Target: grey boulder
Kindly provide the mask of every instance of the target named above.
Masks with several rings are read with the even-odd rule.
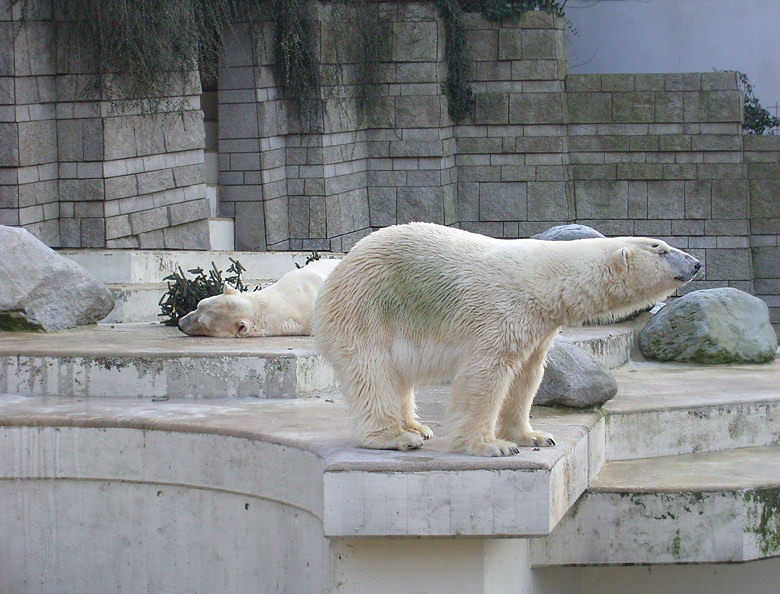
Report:
[[[601,405],[615,396],[618,388],[616,381],[609,371],[596,359],[584,350],[572,344],[557,339],[548,353],[544,377],[534,400],[535,405],[560,405],[578,408],[587,408]]]
[[[0,329],[13,330],[42,330],[49,331],[62,330],[99,321],[111,312],[114,306],[114,298],[109,290],[78,264],[58,254],[24,229],[0,225]]]
[[[532,236],[531,239],[535,239],[551,241],[564,241],[587,238],[596,238],[605,237],[600,232],[588,226],[577,224],[564,225],[554,226],[539,234]]]
[[[691,292],[663,307],[639,333],[639,346],[644,356],[649,359],[661,361],[674,361],[707,364],[740,363],[762,363],[774,359],[777,347],[777,337],[770,323],[768,307],[762,300],[742,291],[732,288],[717,288]]]

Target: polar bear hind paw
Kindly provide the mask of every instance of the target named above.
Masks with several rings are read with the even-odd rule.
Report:
[[[413,421],[404,423],[404,429],[409,432],[418,434],[425,440],[431,439],[433,436],[433,431],[429,427],[416,422],[417,421]]]
[[[423,437],[419,434],[408,431],[396,432],[385,431],[373,434],[358,440],[360,445],[363,447],[374,449],[384,449],[405,451],[422,448],[423,442]]]
[[[497,440],[478,442],[470,445],[465,448],[465,453],[471,455],[489,457],[496,457],[509,456],[519,454],[520,451],[516,443],[499,439]]]

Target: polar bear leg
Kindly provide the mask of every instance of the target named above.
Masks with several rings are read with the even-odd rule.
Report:
[[[552,435],[546,432],[533,430],[530,421],[530,411],[534,397],[543,378],[545,357],[554,339],[554,334],[534,351],[532,355],[522,367],[510,386],[507,397],[504,401],[501,409],[498,434],[501,438],[513,441],[520,445],[527,446],[554,446],[555,442]]]
[[[432,438],[433,434],[432,430],[428,427],[419,423],[416,412],[416,407],[414,390],[414,386],[404,387],[402,394],[402,410],[403,426],[406,431],[419,434],[426,440]]]
[[[352,419],[353,435],[360,446],[373,449],[391,449],[404,450],[417,449],[423,445],[423,435],[406,426],[402,400],[401,383],[397,375],[389,366],[380,364],[375,361],[370,365],[361,365],[362,373],[351,373],[347,376],[353,381],[342,383]]]
[[[469,363],[465,369],[455,377],[452,388],[452,403],[450,413],[453,448],[457,451],[472,455],[485,456],[506,456],[519,453],[517,445],[511,441],[495,438],[495,425],[502,401],[506,394],[513,375],[512,371],[504,364],[496,362],[486,366],[477,362],[481,359],[476,357],[475,362]]]

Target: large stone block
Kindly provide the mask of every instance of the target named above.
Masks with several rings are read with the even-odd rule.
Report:
[[[685,186],[683,181],[649,181],[647,184],[647,216],[651,219],[682,219],[685,215]]]
[[[712,217],[719,219],[740,219],[747,216],[748,204],[748,193],[749,189],[747,180],[715,180],[712,184]]]
[[[114,300],[109,290],[75,262],[60,256],[23,229],[0,226],[0,243],[3,255],[3,265],[0,270],[0,324],[7,329],[22,329],[61,330],[98,321],[106,316],[114,308]]]
[[[393,61],[402,62],[437,61],[438,55],[438,28],[435,21],[422,22],[399,22],[393,23],[392,30],[392,55]]]
[[[624,181],[594,180],[575,181],[575,194],[577,219],[625,219],[628,214],[628,182]]]
[[[508,28],[501,28],[498,32],[498,60],[519,60],[523,58],[522,49],[522,39],[524,32],[522,29]]]
[[[204,199],[194,200],[171,205],[168,208],[170,225],[175,226],[194,221],[208,218],[210,214],[210,206],[208,200]]]
[[[71,202],[94,201],[102,201],[104,197],[104,183],[102,179],[61,179],[59,182],[59,194],[60,200]]]
[[[508,123],[508,97],[506,93],[476,93],[475,124],[504,124]]]
[[[564,221],[570,219],[569,206],[566,193],[566,184],[562,182],[528,182],[527,187],[527,221]]]
[[[481,183],[479,189],[479,217],[481,221],[514,221],[527,220],[527,184],[522,182],[506,182],[504,183]]]
[[[780,212],[780,186],[777,179],[752,179],[749,181],[750,197],[750,217],[755,218],[772,218],[777,217]]]
[[[563,122],[562,94],[558,93],[525,93],[510,95],[509,118],[509,124],[548,124],[559,123]]]
[[[574,93],[568,92],[565,94],[569,119],[570,123],[604,123],[612,121],[612,95],[609,93]]]
[[[3,140],[0,143],[0,167],[17,167],[19,163],[18,136],[18,125],[15,123],[0,123],[0,136]]]
[[[265,220],[263,203],[259,201],[235,202],[235,246],[237,250],[245,250],[250,251],[257,250],[264,251],[267,247],[265,232]]]
[[[19,143],[18,150],[20,166],[57,162],[57,133],[55,120],[38,120],[18,123],[18,133]]]
[[[712,248],[707,250],[706,257],[706,268],[705,273],[707,281],[727,280],[725,281],[751,280],[753,275],[751,261],[751,255],[749,249],[740,249]]]
[[[170,152],[199,149],[203,149],[205,145],[205,132],[202,111],[186,111],[179,114],[166,116],[163,128],[163,133],[165,149]]]
[[[123,116],[106,118],[103,121],[105,149],[105,160],[112,160],[133,157],[137,156],[135,136],[135,129],[132,116]]]
[[[655,98],[655,122],[682,122],[684,119],[684,100],[682,92],[665,92],[663,93],[656,93]]]
[[[397,189],[397,222],[400,224],[417,221],[444,224],[444,207],[441,187],[403,187]]]
[[[617,123],[633,123],[650,122],[654,121],[654,115],[655,107],[654,94],[651,92],[627,92],[623,93],[613,93],[612,98],[613,121]]]
[[[741,96],[738,91],[701,91],[699,92],[685,92],[684,97],[684,121],[689,122],[742,122],[742,107]]]
[[[15,74],[14,61],[14,24],[10,22],[0,22],[0,76],[11,76]]]
[[[395,98],[395,125],[399,128],[423,128],[438,127],[441,122],[441,102],[439,96],[400,96]]]
[[[534,30],[522,29],[522,59],[527,60],[554,60],[558,57],[556,50],[556,42],[559,38],[562,39],[562,32],[550,29],[540,29]]]

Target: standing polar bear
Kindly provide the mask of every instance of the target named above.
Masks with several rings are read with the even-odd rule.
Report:
[[[502,240],[428,223],[414,223],[381,229],[358,242],[322,286],[315,305],[314,334],[345,393],[357,442],[363,447],[402,450],[419,448],[433,433],[417,421],[413,389],[417,383],[452,378],[451,437],[454,450],[479,456],[502,456],[519,453],[518,446],[555,446],[552,435],[531,429],[529,411],[543,374],[545,356],[560,328],[599,316],[624,314],[661,300],[692,279],[701,266],[695,258],[656,239],[624,237],[552,242],[526,239]]]

